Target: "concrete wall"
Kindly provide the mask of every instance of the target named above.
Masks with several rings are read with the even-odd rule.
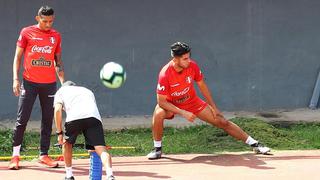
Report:
[[[14,119],[16,114],[17,98],[12,95],[12,64],[17,37],[22,27],[36,23],[34,17],[39,7],[45,3],[55,8],[56,15],[55,28],[62,33],[63,43],[63,59],[65,66],[66,77],[92,89],[95,93],[102,116],[115,115],[139,115],[152,114],[153,108],[156,102],[155,95],[157,76],[160,69],[170,59],[169,46],[176,41],[183,41],[189,43],[192,47],[192,56],[197,61],[205,75],[216,102],[221,110],[261,110],[279,108],[293,108],[306,107],[310,99],[319,68],[320,42],[319,36],[320,28],[320,1],[314,0],[305,1],[295,0],[165,0],[158,1],[152,0],[97,0],[93,1],[79,0],[58,1],[18,0],[0,0],[0,57],[1,61],[0,82],[0,117]],[[127,82],[121,89],[110,90],[102,86],[99,79],[99,71],[103,64],[109,61],[115,61],[121,63],[127,71]],[[40,117],[38,102],[34,108],[33,117]]]

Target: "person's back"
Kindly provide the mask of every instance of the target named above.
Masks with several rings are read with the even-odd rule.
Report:
[[[107,152],[104,137],[104,132],[101,120],[100,114],[99,114],[94,95],[92,91],[84,87],[78,86],[72,81],[66,81],[62,86],[57,92],[55,96],[54,101],[55,122],[57,130],[56,132],[58,136],[58,144],[63,145],[64,159],[65,163],[66,175],[65,180],[74,180],[72,169],[72,149],[73,145],[76,141],[78,135],[83,134],[85,138],[86,149],[91,151],[95,151],[100,157],[101,161],[105,168],[107,177],[108,180],[114,180],[112,168],[111,156]],[[65,132],[62,131],[62,113],[63,109],[66,113],[66,120],[64,125],[65,129]]]
[[[60,88],[57,92],[55,96],[56,99],[62,99],[65,110],[67,115],[66,120],[66,122],[77,119],[81,119],[90,117],[94,117],[100,120],[101,120],[101,117],[98,110],[93,92],[90,90],[84,87],[78,86],[65,86]]]

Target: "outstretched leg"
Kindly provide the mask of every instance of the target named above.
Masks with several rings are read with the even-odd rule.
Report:
[[[235,138],[242,141],[247,144],[253,147],[257,154],[258,153],[265,154],[269,152],[270,148],[264,146],[250,136],[245,132],[237,125],[232,122],[225,119],[222,114],[217,114],[215,118],[214,114],[211,109],[208,104],[208,106],[199,113],[197,115],[198,118],[211,124],[212,125],[222,129],[230,135]]]
[[[227,120],[220,114],[219,114],[215,117],[209,105],[198,114],[197,115],[198,118],[211,124],[212,125],[222,129],[235,138],[244,142],[246,142],[247,138],[249,137],[247,133],[243,131],[240,127],[235,124],[234,123]]]

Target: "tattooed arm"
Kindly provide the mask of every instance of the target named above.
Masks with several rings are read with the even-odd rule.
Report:
[[[64,74],[64,70],[63,65],[61,58],[61,54],[55,54],[55,66],[56,72],[58,76],[60,83],[63,84],[65,80]]]

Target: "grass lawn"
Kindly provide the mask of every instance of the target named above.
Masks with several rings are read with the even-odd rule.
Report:
[[[273,149],[278,150],[295,150],[320,149],[320,123],[306,123],[302,122],[289,124],[273,123],[267,123],[261,120],[253,118],[235,118],[230,120],[238,125],[254,138]],[[215,153],[233,151],[247,151],[252,148],[241,142],[236,140],[220,129],[207,125],[199,125],[186,128],[176,129],[178,128],[165,128],[163,140],[163,151],[167,154],[200,153]],[[127,150],[115,149],[110,151],[113,156],[128,156],[145,155],[153,148],[152,134],[151,129],[142,128],[136,129],[125,129],[117,131],[106,131],[105,136],[107,144],[113,146],[133,146],[136,148]],[[26,132],[21,154],[24,155],[38,155],[39,137],[39,132]],[[12,130],[0,130],[0,151],[2,156],[11,156],[12,146]],[[52,147],[49,154],[61,154],[61,149]],[[74,148],[74,153],[86,153],[86,150],[79,148]],[[83,144],[84,140],[82,135],[77,138],[77,143]],[[54,134],[51,141],[53,146],[57,141]]]

